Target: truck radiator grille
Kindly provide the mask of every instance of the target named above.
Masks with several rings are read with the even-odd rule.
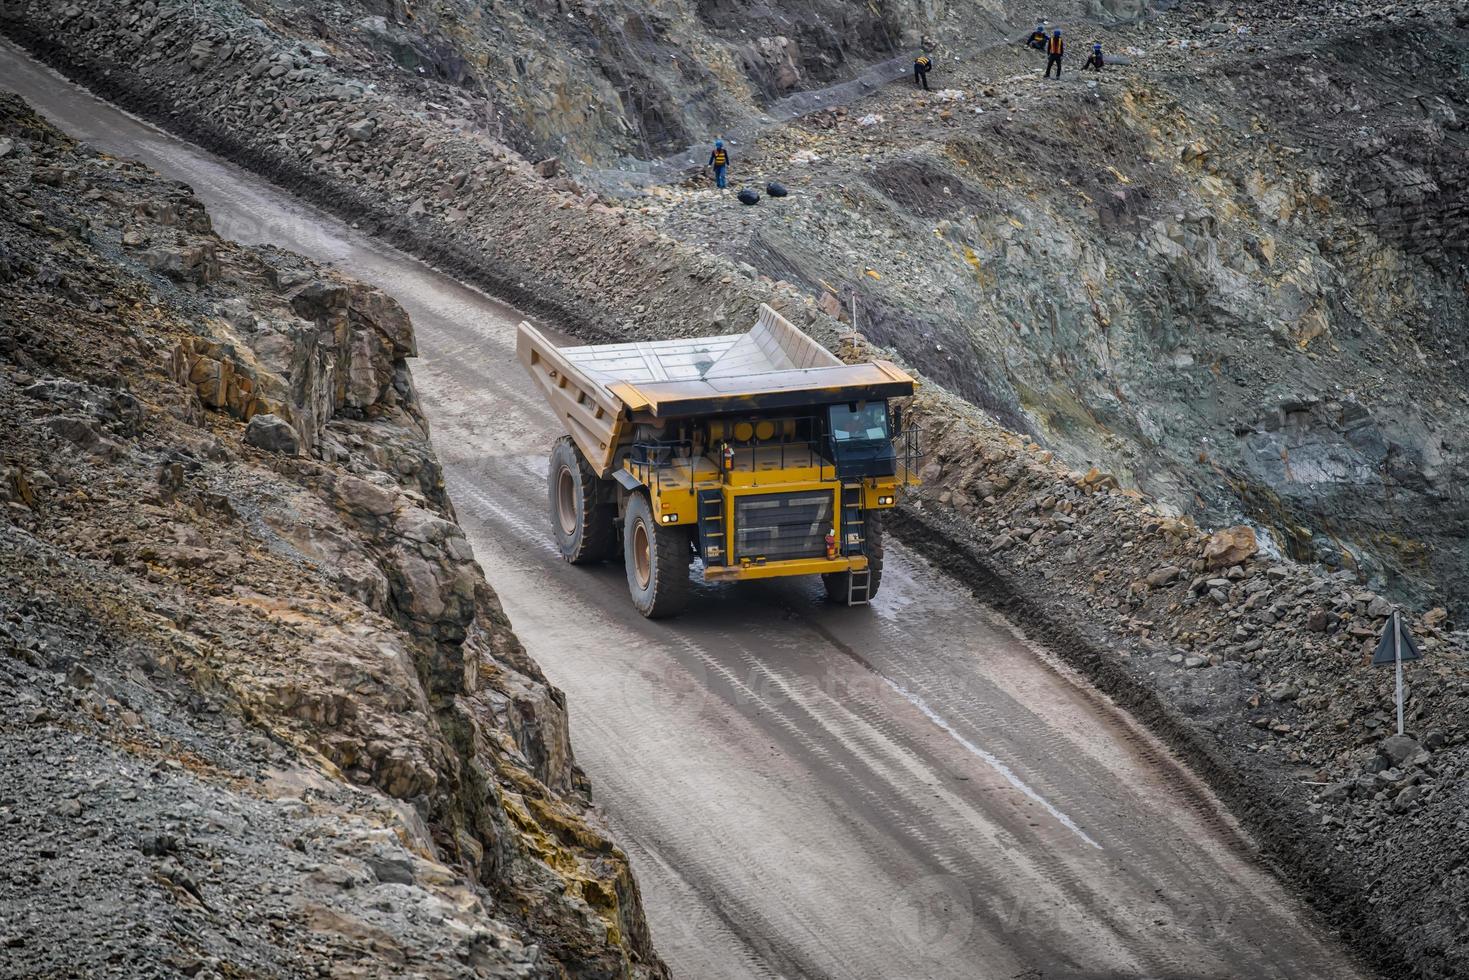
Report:
[[[778,561],[805,558],[824,557],[826,553],[825,537],[831,526],[834,495],[832,491],[806,491],[743,496],[735,498],[735,559]]]

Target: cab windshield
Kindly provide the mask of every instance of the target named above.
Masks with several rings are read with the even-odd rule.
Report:
[[[888,422],[885,402],[875,401],[858,406],[846,405],[834,405],[830,407],[830,430],[835,441],[841,443],[856,441],[882,441],[888,438]]]

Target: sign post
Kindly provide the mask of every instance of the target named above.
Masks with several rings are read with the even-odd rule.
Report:
[[[1404,729],[1403,662],[1420,659],[1422,655],[1417,648],[1410,634],[1402,623],[1399,610],[1394,610],[1387,623],[1372,659],[1372,665],[1381,667],[1392,663],[1395,667],[1395,694],[1397,725],[1397,734],[1403,735]]]
[[[1401,630],[1399,612],[1394,609],[1392,616],[1394,639],[1395,665],[1396,680],[1395,685],[1396,714],[1397,718],[1397,735],[1404,735],[1403,702],[1403,680]]]

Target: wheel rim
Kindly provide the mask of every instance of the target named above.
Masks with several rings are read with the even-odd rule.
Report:
[[[648,588],[651,578],[651,551],[649,535],[646,525],[641,521],[636,521],[633,533],[633,546],[635,570],[640,588]]]
[[[568,536],[573,536],[576,532],[578,520],[575,478],[569,467],[562,466],[558,475],[557,503],[558,519],[562,530]]]

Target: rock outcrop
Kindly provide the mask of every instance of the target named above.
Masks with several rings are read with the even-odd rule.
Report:
[[[519,645],[453,516],[408,371],[413,326],[391,297],[283,252],[220,241],[188,188],[75,145],[11,96],[0,97],[0,256],[0,421],[6,432],[0,486],[0,682],[1,974],[180,972],[185,975],[662,976],[626,857],[601,831],[568,741],[565,702]]]

